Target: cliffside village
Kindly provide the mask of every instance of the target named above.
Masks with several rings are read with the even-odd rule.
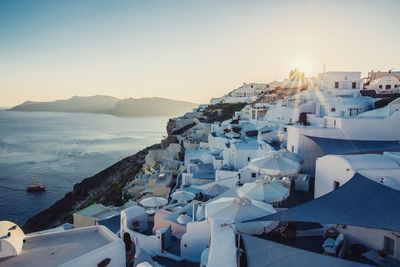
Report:
[[[360,72],[329,71],[314,77],[306,77],[299,70],[293,70],[285,81],[268,83],[247,83],[221,97],[211,99],[210,104],[202,105],[180,117],[171,119],[168,124],[168,135],[160,148],[149,150],[142,168],[123,188],[124,206],[116,207],[93,204],[73,214],[73,224],[64,224],[55,228],[27,234],[16,224],[6,221],[0,222],[0,265],[5,267],[24,266],[197,266],[203,267],[272,266],[400,266],[400,145],[400,71],[371,72],[363,79]]]

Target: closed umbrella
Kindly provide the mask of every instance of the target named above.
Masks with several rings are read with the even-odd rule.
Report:
[[[146,198],[140,201],[140,204],[145,207],[156,208],[167,204],[168,203],[167,199],[160,197],[148,197],[150,198]]]
[[[267,156],[255,159],[250,162],[247,166],[250,170],[263,174],[273,176],[285,176],[296,175],[299,171],[300,167],[300,163],[285,157],[281,157],[278,153],[274,153]]]
[[[184,202],[192,200],[196,197],[193,193],[185,191],[177,191],[172,194],[171,193],[171,198],[178,201],[179,202]]]
[[[285,199],[289,196],[289,189],[283,186],[277,182],[271,182],[263,180],[259,180],[251,183],[246,183],[242,186],[237,189],[237,192],[240,197],[245,197],[256,200],[263,201],[268,203],[279,202]]]

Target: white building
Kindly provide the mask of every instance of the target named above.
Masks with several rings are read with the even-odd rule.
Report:
[[[243,83],[243,85],[232,91],[222,97],[218,98],[213,98],[210,100],[210,104],[225,103],[253,103],[257,98],[260,94],[268,90],[268,84],[262,83]]]
[[[361,90],[363,87],[363,83],[361,77],[361,72],[354,72],[332,71],[320,73],[318,77],[318,83],[317,85],[319,90],[328,90],[332,89],[339,90]]]
[[[358,155],[329,155],[318,158],[316,162],[315,185],[314,197],[317,198],[330,192],[348,181],[357,173],[374,180],[377,181],[383,177],[389,177],[397,179],[400,187],[400,164],[392,156],[377,154],[360,154]]]
[[[400,154],[392,153],[384,153],[384,155],[373,154],[353,155],[329,155],[319,158],[316,164],[315,187],[315,198],[320,197],[334,190],[347,182],[357,173],[374,181],[390,187],[396,190],[400,190],[400,162],[398,161]],[[346,236],[347,247],[354,243],[363,245],[370,249],[378,251],[384,249],[390,257],[400,260],[400,233],[395,233],[390,231],[351,226],[347,225],[346,227],[340,227],[340,231]],[[382,203],[382,205],[398,205],[398,203]],[[369,196],[372,198],[375,196]]]
[[[268,85],[264,83],[248,83],[250,84],[243,83],[243,85],[238,88],[234,90],[230,93],[230,96],[235,97],[249,97],[258,96],[258,94],[267,90],[268,89]]]
[[[398,78],[394,76],[383,76],[383,77],[373,80],[369,84],[366,89],[370,90],[374,90],[378,93],[398,93],[400,89],[400,82]]]
[[[293,124],[299,122],[303,124],[321,124],[323,116],[348,117],[354,116],[372,109],[372,101],[370,98],[361,96],[357,92],[351,91],[341,91],[327,90],[323,91],[315,90],[307,90],[290,97],[292,98],[278,100],[275,104],[269,106],[268,110],[265,115],[262,122],[258,122],[258,125],[264,125],[276,128],[283,125]],[[307,114],[307,120],[305,121],[306,117],[301,118],[302,114]]]
[[[287,149],[297,154],[305,160],[302,170],[307,173],[314,174],[315,170],[315,162],[316,158],[329,154],[345,154],[370,153],[381,153],[387,149],[396,150],[400,149],[400,98],[382,108],[369,111],[361,114],[357,116],[344,118],[338,117],[324,117],[324,121],[323,125],[313,125],[309,126],[303,125],[293,125],[288,127],[288,132]]]
[[[224,149],[223,154],[223,166],[229,166],[229,169],[233,170],[237,170],[243,168],[253,159],[261,157],[265,155],[269,152],[274,151],[273,147],[266,143],[260,143],[254,139],[250,141],[243,141],[231,142],[229,146]]]
[[[143,207],[135,206],[127,209],[121,212],[121,236],[125,237],[130,237],[136,246],[137,255],[143,249],[151,256],[161,256],[176,261],[187,260],[193,262],[200,262],[200,258],[202,251],[206,248],[209,243],[210,235],[210,226],[204,218],[204,210],[202,211],[203,216],[199,216],[200,211],[205,208],[197,203],[193,203],[183,207],[178,207],[171,209],[164,209],[158,210],[154,217],[149,217]],[[191,218],[183,223],[179,218],[184,212],[186,218]],[[149,220],[150,218],[152,222],[150,225]]]

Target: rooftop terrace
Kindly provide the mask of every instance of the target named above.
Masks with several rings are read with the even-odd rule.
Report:
[[[102,247],[114,241],[108,230],[102,227],[90,227],[73,230],[28,237],[25,240],[21,254],[17,256],[0,259],[0,265],[3,267],[8,267],[37,266],[46,267],[59,266]]]

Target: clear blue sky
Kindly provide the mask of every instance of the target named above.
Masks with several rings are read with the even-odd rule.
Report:
[[[145,0],[141,1],[47,0],[0,0],[0,106],[11,106],[28,99],[42,101],[67,98],[73,95],[87,95],[102,94],[125,97],[159,96],[206,103],[210,97],[221,95],[245,82],[268,82],[285,78],[291,68],[297,67],[306,71],[307,75],[314,75],[321,71],[325,62],[327,70],[359,70],[365,74],[369,69],[382,70],[400,67],[400,54],[398,49],[400,42],[400,1],[182,1],[159,1]]]

